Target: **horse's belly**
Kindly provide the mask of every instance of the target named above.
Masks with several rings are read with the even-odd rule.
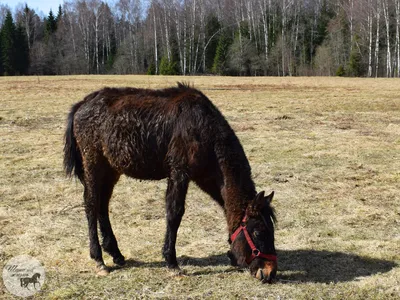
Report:
[[[166,178],[167,176],[166,172],[164,170],[156,169],[152,170],[144,169],[136,169],[130,168],[132,169],[128,169],[124,170],[124,174],[130,177],[142,180],[160,180]]]
[[[167,175],[166,167],[164,162],[165,154],[157,146],[149,147],[143,146],[139,147],[135,147],[135,145],[126,145],[120,142],[118,145],[110,145],[107,149],[103,149],[103,152],[107,158],[112,167],[122,173],[134,178],[146,180],[157,180],[165,178]]]

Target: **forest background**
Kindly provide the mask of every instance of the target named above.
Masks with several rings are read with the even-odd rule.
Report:
[[[120,0],[114,1],[88,0],[71,0],[63,3],[56,12],[51,11],[45,14],[36,11],[25,4],[13,8],[0,4],[0,75],[61,75],[84,74],[138,74],[191,75],[212,74],[238,76],[343,76],[366,77],[400,77],[400,0],[148,0]]]

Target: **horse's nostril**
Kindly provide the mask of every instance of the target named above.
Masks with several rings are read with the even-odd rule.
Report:
[[[256,274],[256,278],[262,281],[263,281],[265,277],[264,273],[262,269],[258,269],[257,273]]]
[[[270,284],[274,282],[275,281],[276,273],[277,272],[270,272],[267,278],[266,279],[265,278],[263,282],[265,283],[266,282]]]
[[[273,279],[271,275],[271,274],[266,278],[265,282],[270,283],[268,284],[272,283],[272,279]]]

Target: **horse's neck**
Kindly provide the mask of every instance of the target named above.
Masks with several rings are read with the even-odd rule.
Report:
[[[225,209],[229,233],[232,234],[235,229],[239,225],[245,214],[246,209],[250,201],[255,197],[256,193],[254,183],[251,178],[250,170],[246,168],[243,169],[239,168],[231,168],[228,166],[222,167],[224,181],[223,179],[224,184],[221,193],[224,200]]]
[[[229,231],[232,233],[234,228],[239,225],[244,215],[249,202],[255,197],[256,193],[255,186],[251,176],[251,169],[243,148],[239,140],[227,122],[225,122],[220,126],[220,131],[224,133],[216,139],[215,147],[219,168],[222,174],[222,186],[221,194],[224,201],[225,209]]]

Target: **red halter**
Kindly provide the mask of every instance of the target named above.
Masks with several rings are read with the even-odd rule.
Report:
[[[247,221],[247,215],[245,215],[240,225],[231,236],[231,242],[233,243],[236,239],[242,230],[244,234],[248,244],[251,248],[252,252],[250,259],[246,259],[246,263],[249,265],[256,257],[259,257],[264,258],[270,261],[277,261],[277,256],[272,254],[265,254],[261,252],[257,249],[250,236],[245,225]]]

